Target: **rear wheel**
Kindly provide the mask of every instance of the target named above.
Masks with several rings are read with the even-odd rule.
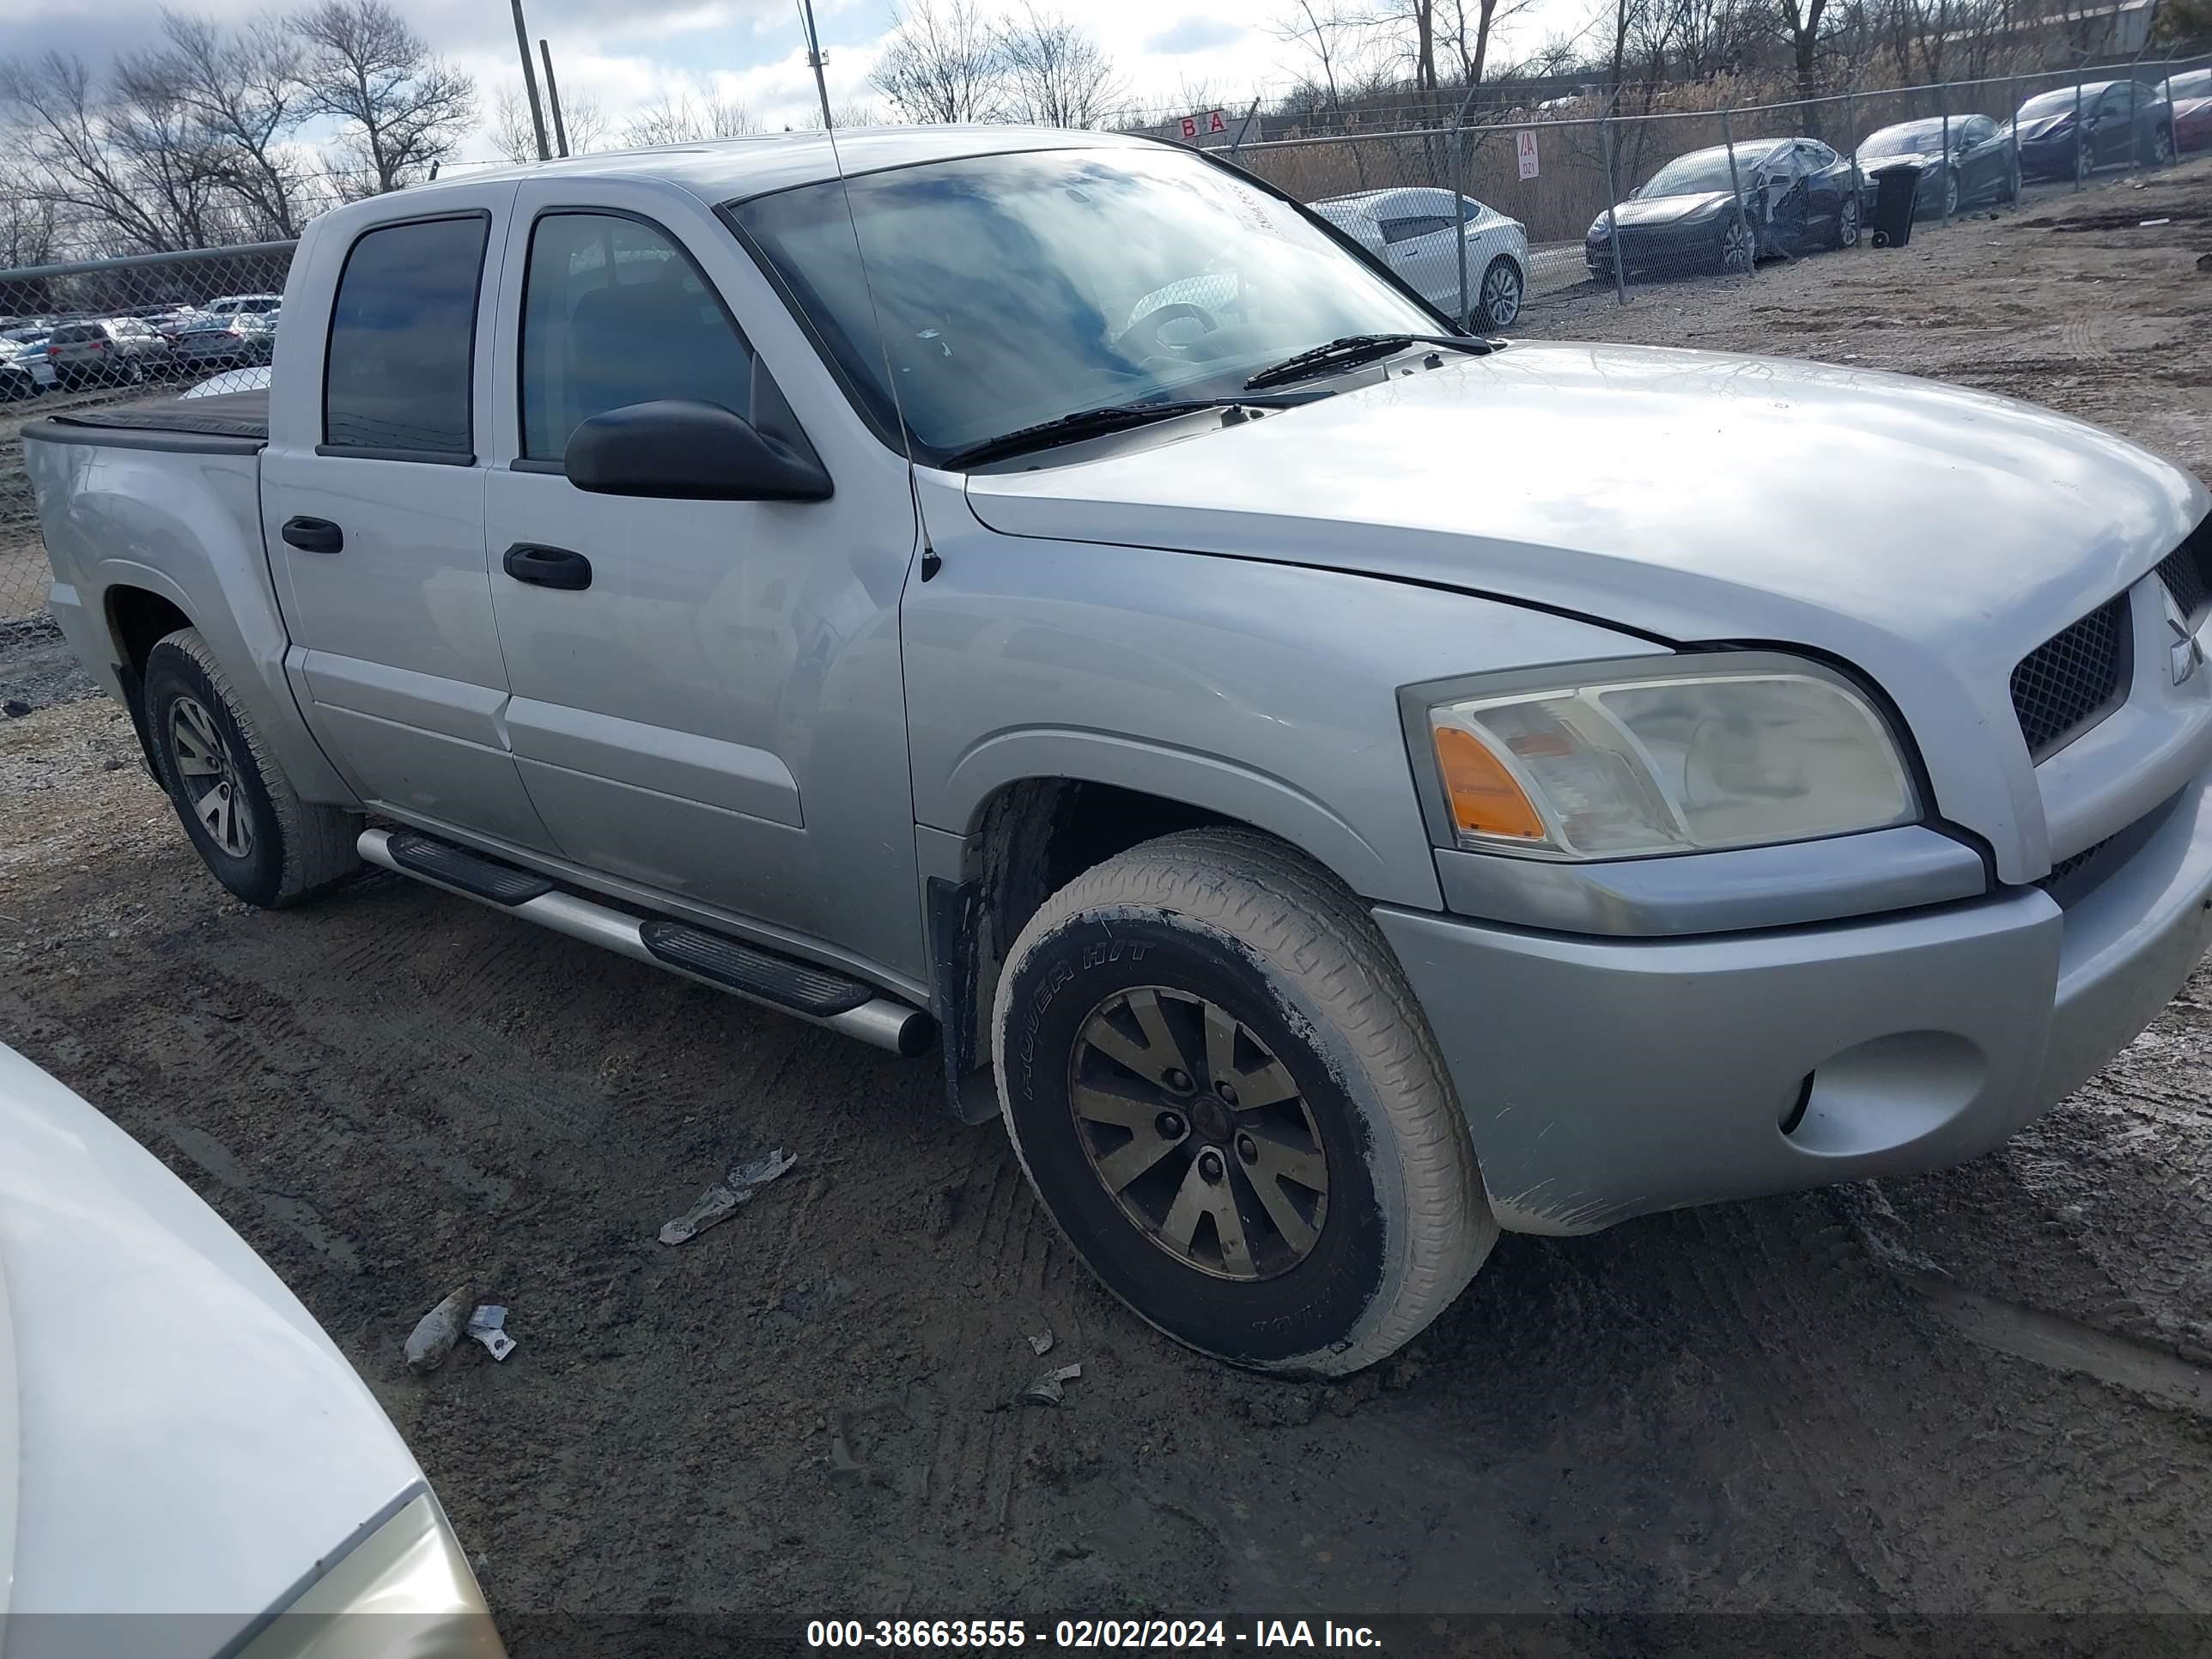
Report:
[[[1297,853],[1249,831],[1202,830],[1149,842],[1095,868],[1053,896],[1019,933],[999,983],[992,1030],[1003,1115],[1011,1140],[1048,1212],[1096,1275],[1138,1314],[1177,1340],[1237,1365],[1291,1374],[1343,1375],[1401,1347],[1448,1306],[1489,1252],[1498,1231],[1474,1165],[1466,1127],[1421,1013],[1371,918],[1341,885]]]
[[[261,740],[222,670],[196,629],[186,628],[163,637],[148,655],[143,685],[146,722],[159,777],[190,840],[215,877],[234,896],[258,907],[279,908],[301,902],[358,868],[355,843],[361,824],[354,813],[302,801]]]
[[[2174,158],[2174,147],[2172,134],[2167,129],[2161,127],[2154,131],[2150,149],[2150,165],[2163,167],[2171,163]]]
[[[1861,211],[1857,195],[1854,192],[1845,196],[1838,210],[1837,228],[1833,245],[1838,248],[1849,248],[1856,246],[1861,236]]]
[[[1958,177],[1954,171],[1947,170],[1942,198],[1942,216],[1946,218],[1955,217],[1960,210],[1960,192]]]
[[[2094,170],[2094,161],[2091,149],[2086,140],[2077,137],[2075,147],[2075,177],[2077,183],[2087,182]]]

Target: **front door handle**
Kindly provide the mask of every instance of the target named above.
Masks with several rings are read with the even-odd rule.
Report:
[[[501,562],[507,574],[519,581],[559,590],[577,591],[590,587],[592,570],[588,558],[572,550],[538,544],[518,544],[507,550]]]
[[[284,522],[280,532],[283,539],[289,545],[301,550],[322,554],[337,554],[343,549],[343,534],[340,526],[327,520],[307,516],[294,516]]]

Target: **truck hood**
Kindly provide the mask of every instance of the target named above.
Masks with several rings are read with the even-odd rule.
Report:
[[[133,1653],[205,1659],[263,1613],[286,1603],[356,1532],[423,1486],[421,1472],[364,1383],[308,1314],[253,1251],[180,1181],[86,1103],[14,1052],[0,1046],[0,1621],[9,1654],[68,1650],[70,1626],[5,1614],[167,1613],[203,1615],[137,1621],[130,1633]]]
[[[2040,809],[2008,692],[2010,671],[2027,652],[2148,572],[2212,505],[2189,475],[2110,434],[2018,402],[1910,378],[1805,362],[1613,345],[1516,343],[1504,351],[1403,374],[1406,357],[1352,391],[1229,428],[1198,416],[1091,459],[969,477],[971,509],[991,529],[1026,536],[1145,545],[1352,569],[1553,607],[1677,643],[1747,640],[1808,647],[1857,666],[1895,699],[1925,748],[1948,732],[1968,751],[1935,772],[1940,808],[1957,822],[2019,846],[2023,817],[2037,818],[2023,858],[2039,852]]]

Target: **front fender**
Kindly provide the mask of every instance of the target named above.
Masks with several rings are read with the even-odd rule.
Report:
[[[924,472],[920,482],[938,574],[907,587],[901,616],[916,819],[924,825],[965,836],[992,792],[1019,779],[1065,777],[1120,786],[1249,823],[1303,849],[1368,900],[1432,910],[1443,908],[1431,842],[1417,797],[1396,698],[1397,687],[1426,679],[1665,651],[1665,647],[1589,623],[1480,596],[1352,572],[1148,548],[1048,540],[994,532],[974,519],[955,478]]]

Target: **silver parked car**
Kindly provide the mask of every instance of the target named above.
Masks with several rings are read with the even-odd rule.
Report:
[[[149,324],[134,318],[69,321],[57,325],[48,338],[46,351],[59,388],[70,391],[88,386],[137,385],[166,373],[172,359],[169,344]]]
[[[1000,1118],[1042,1201],[1100,1279],[1161,1330],[1240,1365],[1336,1375],[1389,1354],[1446,1308],[1505,1230],[1584,1233],[1652,1211],[1946,1165],[1999,1145],[2091,1074],[2165,1006],[2212,939],[2212,493],[2174,465],[2081,422],[1990,395],[1816,362],[1468,335],[1281,191],[1186,150],[1098,132],[949,126],[790,136],[469,174],[339,207],[308,227],[289,270],[290,344],[261,389],[33,422],[24,432],[64,632],[134,721],[185,833],[227,891],[258,906],[299,903],[369,864],[931,1064],[949,1115]],[[1853,483],[1805,513],[1804,484],[1844,459]]]

